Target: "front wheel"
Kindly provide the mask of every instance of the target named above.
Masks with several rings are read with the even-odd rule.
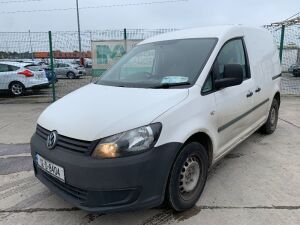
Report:
[[[278,101],[274,98],[272,102],[272,104],[269,113],[268,118],[266,122],[261,128],[262,133],[267,134],[272,134],[276,129],[278,121],[279,109],[279,105]]]
[[[191,208],[195,205],[199,198],[204,188],[207,179],[208,169],[208,157],[205,148],[199,143],[195,142],[191,142],[183,147],[175,162],[171,171],[167,189],[167,198],[170,205],[175,211],[183,211]]]

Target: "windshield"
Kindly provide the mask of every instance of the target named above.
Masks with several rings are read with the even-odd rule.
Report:
[[[139,45],[134,48],[109,70],[104,73],[95,84],[126,87],[149,88],[167,88],[179,86],[189,86],[195,83],[211,53],[217,41],[217,38],[204,38],[200,39],[187,39],[166,41],[156,42],[148,44]]]

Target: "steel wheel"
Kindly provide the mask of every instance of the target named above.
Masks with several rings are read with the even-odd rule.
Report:
[[[272,125],[274,125],[276,121],[276,109],[273,107],[272,107],[270,115],[270,121]]]
[[[180,193],[182,198],[186,200],[187,199],[189,199],[190,193],[193,192],[196,187],[198,183],[201,171],[199,163],[199,160],[195,157],[197,156],[190,156],[185,162],[181,170],[179,184]]]
[[[275,99],[273,99],[271,107],[269,111],[268,119],[267,119],[266,123],[262,126],[260,130],[265,134],[272,134],[276,129],[278,121],[279,109],[279,102]]]
[[[166,196],[171,207],[176,211],[182,211],[193,207],[198,200],[203,190],[204,186],[206,182],[208,170],[208,157],[206,149],[199,143],[195,142],[192,142],[185,145],[181,150],[175,161],[170,174]]]
[[[68,71],[67,76],[69,79],[74,79],[75,78],[75,74],[73,72],[69,72]]]

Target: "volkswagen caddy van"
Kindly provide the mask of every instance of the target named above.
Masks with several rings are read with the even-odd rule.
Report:
[[[277,50],[272,37],[266,30],[241,26],[217,26],[183,30],[165,34],[142,41],[96,81],[73,92],[49,106],[38,118],[36,131],[31,140],[31,152],[36,177],[50,189],[78,208],[94,212],[109,212],[124,211],[155,207],[166,201],[175,211],[182,211],[193,207],[198,200],[205,186],[209,169],[226,154],[258,129],[266,134],[272,134],[276,128],[280,103],[280,81],[281,69]]]

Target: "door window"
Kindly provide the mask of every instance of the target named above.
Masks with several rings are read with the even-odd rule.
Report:
[[[239,64],[242,66],[243,70],[243,76],[244,80],[250,78],[250,72],[243,43],[242,39],[234,39],[225,44],[220,51],[207,78],[202,88],[202,93],[209,93],[213,91],[213,81],[217,79],[222,79],[223,77],[224,72],[224,68],[226,64]]]
[[[8,65],[4,64],[0,64],[0,72],[8,72],[9,70],[9,69]]]
[[[60,63],[62,64],[59,64],[58,68],[59,67],[60,68],[64,68],[69,66],[66,64]]]
[[[10,71],[15,71],[19,69],[20,69],[20,68],[16,66],[8,65],[9,72]]]
[[[213,68],[213,72],[215,76],[216,79],[220,79],[223,78],[224,68],[225,64],[239,64],[242,66],[243,70],[243,74],[244,80],[250,77],[250,75],[248,72],[248,68],[246,60],[244,48],[243,43],[241,39],[236,39],[229,42],[225,45],[224,45],[219,54],[216,60]]]

